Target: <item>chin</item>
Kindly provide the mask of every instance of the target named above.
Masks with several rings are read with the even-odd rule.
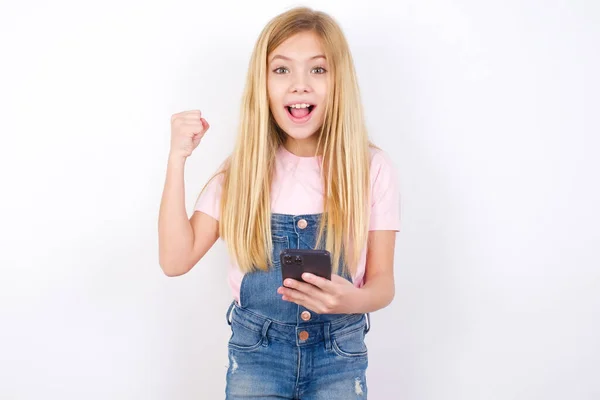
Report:
[[[301,141],[315,137],[318,135],[323,123],[321,115],[313,115],[311,119],[302,123],[298,123],[285,114],[276,116],[275,120],[278,125],[286,134],[290,138]]]
[[[320,127],[308,127],[302,128],[291,126],[292,127],[283,125],[282,128],[286,135],[291,138],[295,140],[305,140],[317,135],[319,131]]]

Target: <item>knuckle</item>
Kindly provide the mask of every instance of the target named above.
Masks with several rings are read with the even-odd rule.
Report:
[[[329,298],[326,303],[327,308],[331,310],[332,309],[336,307],[338,302],[337,301],[335,298]]]

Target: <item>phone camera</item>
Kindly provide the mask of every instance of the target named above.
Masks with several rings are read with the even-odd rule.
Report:
[[[288,265],[292,264],[292,256],[288,255],[285,255],[284,258],[284,262],[287,266]]]
[[[296,256],[295,259],[295,263],[298,265],[302,265],[303,261],[301,256]]]

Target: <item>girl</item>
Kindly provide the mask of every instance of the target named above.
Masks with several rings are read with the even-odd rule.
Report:
[[[260,34],[251,58],[242,105],[239,133],[233,152],[201,192],[192,217],[188,221],[184,201],[184,164],[210,126],[199,111],[186,111],[173,115],[171,148],[159,218],[160,266],[167,276],[176,276],[189,272],[220,237],[226,243],[231,259],[228,277],[233,299],[226,316],[232,331],[228,346],[230,360],[226,382],[226,399],[262,398],[295,399],[350,399],[367,397],[366,372],[368,361],[364,337],[369,329],[369,313],[387,306],[394,297],[393,263],[395,236],[399,228],[399,196],[394,168],[384,152],[370,144],[364,122],[355,72],[348,45],[340,28],[329,15],[306,8],[295,8],[272,19]],[[334,273],[331,280],[304,273],[303,281],[287,280],[282,283],[279,253],[286,248],[326,248],[331,254]]]

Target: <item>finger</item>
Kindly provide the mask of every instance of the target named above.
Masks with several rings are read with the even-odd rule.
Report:
[[[208,122],[205,119],[201,118],[200,121],[200,125],[199,125],[195,123],[190,125],[197,126],[199,126],[200,131],[195,133],[198,134],[204,135],[209,128],[210,126]]]
[[[191,131],[195,133],[203,133],[207,131],[210,126],[208,122],[205,119],[201,118],[197,120],[188,120],[182,123],[181,126],[184,130],[189,131],[187,132]]]
[[[204,118],[201,118],[200,120],[203,126],[205,131],[209,129],[210,125]]]
[[[291,289],[284,289],[283,293],[282,300],[295,303],[305,307],[312,310],[317,310],[319,302],[315,299],[301,292]]]
[[[190,110],[188,111],[184,111],[177,113],[173,114],[171,117],[171,122],[175,121],[175,120],[184,118],[188,115],[197,115],[198,119],[201,117],[201,111],[199,110]]]
[[[291,297],[296,296],[295,292],[302,293],[300,292],[299,292],[294,289],[289,288],[285,287],[279,287],[277,291],[277,293],[283,296]]]
[[[204,127],[201,122],[196,122],[192,123],[188,122],[181,125],[181,131],[187,133],[200,133],[204,131],[205,131]]]
[[[312,312],[321,313],[322,308],[316,300],[309,297],[300,297],[297,295],[291,294],[293,295],[284,295],[281,299],[285,301],[294,303],[304,307]]]
[[[333,282],[325,278],[309,273],[303,273],[302,279],[311,284],[319,288],[324,291],[330,292],[333,288]],[[332,279],[334,276],[332,273]]]
[[[305,308],[311,311],[312,312],[318,313],[322,313],[316,303],[309,301],[294,301],[290,299],[286,298],[283,298],[284,301],[290,302],[296,304]]]
[[[201,116],[201,111],[199,110],[189,110],[182,113],[180,114],[183,116],[198,116],[199,119]]]
[[[283,286],[280,286],[276,292],[282,295],[283,300],[296,303],[315,311],[323,309],[322,305],[324,304],[324,297],[325,293],[321,291],[317,288],[313,287],[315,293],[309,294],[302,292],[298,290]],[[312,285],[306,284],[304,284],[310,286]]]
[[[296,302],[301,302],[305,301],[309,298],[306,294],[296,290],[287,288],[280,288],[278,291],[282,296],[284,300]]]
[[[201,119],[202,118],[201,113],[197,112],[198,113],[194,112],[195,113],[191,113],[183,115],[181,118],[183,118],[187,120],[192,120],[196,121]]]
[[[203,124],[202,124],[201,120],[194,121],[190,120],[186,120],[188,121],[183,121],[181,124],[182,127],[188,127],[203,128]]]
[[[282,295],[282,300],[295,303],[303,306],[318,313],[326,308],[323,307],[324,303],[323,292],[321,292],[317,295],[307,294],[297,290],[289,288],[283,287],[278,288],[278,293]]]
[[[300,291],[309,295],[315,296],[319,295],[320,289],[311,284],[292,279],[286,279],[284,282],[284,286]]]

